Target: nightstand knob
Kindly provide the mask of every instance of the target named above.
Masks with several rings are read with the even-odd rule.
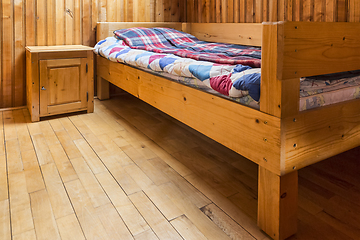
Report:
[[[46,90],[44,86],[42,86],[41,90]]]

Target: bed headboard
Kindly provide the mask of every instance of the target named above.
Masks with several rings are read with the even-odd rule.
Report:
[[[183,23],[183,31],[191,34],[195,36],[199,39],[204,41],[217,42],[229,43],[245,45],[256,46],[261,46],[262,42],[262,23]]]
[[[261,46],[262,24],[258,23],[192,23],[170,22],[99,22],[97,25],[97,41],[113,35],[114,30],[133,27],[166,27],[171,28],[189,33],[195,36],[199,39],[205,41],[220,42],[238,44],[256,46]]]

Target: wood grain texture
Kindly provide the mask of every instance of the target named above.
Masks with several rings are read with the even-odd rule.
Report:
[[[194,22],[205,23],[210,22],[214,23],[227,22],[244,22],[248,23],[266,21],[282,21],[286,20],[293,21],[324,21],[335,22],[339,21],[346,22],[359,22],[359,2],[356,0],[218,0],[214,0],[214,11],[204,11],[204,8],[209,0],[196,0],[196,6],[201,6],[201,10],[196,10],[194,6],[194,0],[186,0],[188,8],[187,7],[188,22]],[[196,16],[196,21],[189,16]]]
[[[132,21],[134,15],[137,19],[133,21],[145,21],[149,22],[160,21],[173,21],[178,22],[186,20],[183,5],[186,4],[181,1],[173,1],[165,0],[164,3],[167,8],[160,7],[158,3],[153,0],[130,1],[118,0],[81,0],[51,0],[47,1],[43,0],[37,0],[33,1],[25,0],[5,0],[1,2],[0,41],[0,77],[1,81],[0,88],[0,108],[14,107],[25,105],[25,57],[24,46],[45,45],[80,44],[91,46],[95,46],[95,33],[96,23],[99,21],[113,22],[118,21]],[[128,18],[124,18],[125,14]],[[161,20],[158,16],[162,16]]]
[[[239,44],[255,46],[261,46],[262,32],[262,24],[245,24],[225,23],[221,24],[211,23],[183,23],[183,31],[190,33],[195,36],[199,39],[204,41],[232,43]]]
[[[165,235],[164,230],[169,229],[169,222],[184,239],[202,239],[202,235],[210,239],[227,239],[227,235],[233,239],[270,239],[256,226],[257,202],[257,165],[150,106],[129,94],[124,93],[120,96],[106,101],[95,100],[95,113],[64,117],[31,124],[29,112],[25,109],[0,112],[0,133],[10,145],[2,150],[7,158],[0,160],[10,162],[20,153],[24,169],[14,173],[1,170],[8,180],[6,187],[10,197],[0,201],[0,239],[29,240],[41,238],[57,227],[58,233],[46,238],[79,239],[113,239],[125,238],[146,239],[158,239],[155,232],[161,236]],[[360,196],[360,186],[358,158],[360,151],[359,147],[299,170],[298,233],[288,240],[329,239],[357,239],[359,235],[360,209],[358,200]],[[64,174],[63,168],[75,154],[66,155],[65,150],[73,140],[83,140],[88,147],[81,146],[85,152],[94,148],[106,169],[96,174],[87,168],[86,175],[93,175],[104,190],[109,202],[97,208],[93,207],[91,198],[74,170]],[[18,131],[25,131],[32,136],[41,135],[48,146],[55,162],[40,166],[36,158],[40,150],[31,145],[23,145]],[[174,219],[167,219],[159,212],[164,212],[165,207],[173,210],[180,209],[184,214]],[[126,191],[128,182],[121,179],[125,174],[139,185],[134,195]],[[27,176],[27,170],[42,168],[45,184],[38,184],[43,178]],[[301,117],[294,122],[292,118],[287,120],[295,125],[286,125],[295,134],[297,128],[302,128],[303,121]],[[351,110],[347,110],[343,122],[359,122],[351,116]],[[146,211],[146,205],[156,212],[156,218],[147,213],[142,216],[139,211]],[[337,136],[342,128],[331,124],[331,129],[315,135],[333,131]],[[140,193],[142,195],[138,200],[139,210],[131,201],[132,196]],[[307,126],[309,122],[318,123],[315,117],[307,115],[304,119]],[[325,119],[329,118],[332,112],[339,114],[338,110],[330,109],[328,113],[321,112]],[[294,185],[289,183],[290,192],[286,189],[280,190],[288,193],[280,201],[289,197]],[[359,142],[356,135],[343,135],[350,141]],[[164,195],[171,200],[158,208]],[[226,192],[235,193],[229,197],[223,196]],[[259,188],[260,193],[271,188]],[[151,218],[151,226],[145,221]],[[74,208],[69,208],[69,200]],[[65,209],[73,209],[75,214],[71,212]],[[67,194],[60,189],[65,187]],[[104,144],[100,149],[98,142]],[[99,194],[99,201],[104,195]],[[54,140],[55,134],[59,141]]]
[[[285,239],[296,233],[297,229],[297,199],[298,193],[297,189],[298,181],[298,175],[297,171],[291,173],[283,176],[278,176],[274,174],[262,167],[259,167],[259,182],[258,205],[258,226],[274,239]]]
[[[30,1],[26,0],[19,0],[13,1],[5,0],[1,2],[2,14],[0,30],[2,38],[0,49],[0,76],[1,80],[0,89],[0,108],[12,107],[25,105],[25,71],[22,70],[25,64],[24,46],[28,45],[77,44],[83,44],[89,46],[95,46],[95,28],[98,21],[114,22],[116,21],[177,22],[183,21],[204,23],[225,22],[231,23],[238,22],[253,22],[287,20],[303,21],[323,21],[332,22],[336,21],[355,22],[360,22],[360,3],[356,0],[279,0],[275,1],[265,0],[194,0],[178,1],[163,0],[159,1],[149,0],[85,0],[81,1],[75,0],[53,0],[49,1],[41,0]]]
[[[301,113],[294,118],[288,118],[284,121],[285,136],[286,140],[285,145],[286,156],[285,171],[289,172],[294,169],[299,169],[303,167],[317,162],[337,154],[348,150],[359,145],[360,139],[360,121],[359,100],[355,100],[350,102],[335,105],[320,109],[317,111],[310,111]]]
[[[37,239],[41,239],[45,240],[50,238],[55,240],[56,239],[60,239],[60,237],[55,219],[49,199],[48,195],[46,190],[40,190],[42,191],[35,192],[30,194],[31,200],[31,205],[32,213],[34,217],[34,224],[37,236]]]
[[[299,102],[300,83],[299,79],[295,78],[282,81],[278,79],[277,69],[282,69],[282,39],[284,38],[284,34],[280,34],[282,29],[282,24],[265,23],[263,26],[262,58],[262,78],[261,85],[262,93],[260,97],[260,110],[277,117],[284,117],[297,114]]]
[[[280,56],[278,61],[281,67],[278,67],[278,79],[289,79],[297,77],[311,76],[316,75],[355,70],[360,69],[360,36],[356,33],[360,31],[360,23],[339,23],[317,22],[313,23],[299,22],[285,22],[279,34],[283,36],[283,56]],[[340,57],[341,61],[338,60]]]
[[[98,57],[98,70],[97,74],[122,88],[135,96],[156,107],[161,109],[170,115],[190,125],[197,130],[213,138],[230,148],[248,157],[254,161],[271,169],[275,172],[280,173],[279,159],[277,154],[280,154],[279,142],[280,134],[279,130],[280,124],[279,119],[271,116],[215,96],[210,95],[199,91],[130,67],[120,64],[114,63],[100,57]],[[238,138],[237,131],[259,137],[249,139],[252,141],[257,139],[256,143],[250,143],[248,139],[241,144],[242,140]],[[240,126],[237,123],[240,119],[245,119],[249,124],[245,127]],[[197,116],[201,116],[201,121],[194,121],[195,117],[195,112]],[[119,81],[124,78],[124,74],[132,77],[126,77],[127,81]],[[204,111],[210,104],[212,111]],[[229,111],[229,109],[238,109],[238,111]],[[214,124],[218,128],[213,128]],[[220,111],[224,114],[219,115]],[[168,89],[164,92],[162,89]],[[267,161],[263,161],[264,157]],[[230,125],[234,127],[229,128]],[[259,148],[260,145],[264,147]]]

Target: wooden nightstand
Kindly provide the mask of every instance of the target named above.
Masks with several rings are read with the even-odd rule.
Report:
[[[94,107],[93,100],[94,91],[93,74],[93,48],[80,45],[62,45],[60,46],[30,46],[26,47],[26,82],[27,104],[31,117],[31,121],[39,121],[40,117],[72,112],[87,110],[87,112],[93,112]]]

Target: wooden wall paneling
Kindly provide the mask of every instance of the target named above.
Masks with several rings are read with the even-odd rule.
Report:
[[[3,84],[2,67],[2,45],[3,39],[2,35],[3,31],[3,26],[2,9],[2,5],[0,2],[0,108],[4,107],[4,103],[3,102],[4,100],[2,96],[3,90]]]
[[[352,22],[360,22],[360,1],[356,0],[349,0],[349,21]]]
[[[74,19],[74,0],[65,0],[65,30],[66,28],[65,35],[65,43],[66,45],[70,45],[73,44],[74,36]]]
[[[145,0],[133,0],[133,21],[136,22],[145,22],[145,8],[144,4]]]
[[[56,25],[55,29],[56,39],[56,45],[63,45],[65,42],[65,9],[64,0],[56,0],[56,7],[55,5],[56,11]],[[37,0],[40,1],[44,1],[42,0]]]
[[[277,21],[277,17],[279,15],[277,14],[278,8],[278,4],[277,0],[269,0],[269,21],[271,22],[275,22]]]
[[[198,22],[206,23],[207,22],[207,18],[208,12],[206,12],[206,0],[202,0],[204,1],[198,1],[198,9],[199,11],[197,15],[199,16],[197,16],[198,18]]]
[[[166,19],[171,19],[171,1],[167,0],[164,0],[163,3],[163,11],[164,21],[168,20]],[[195,13],[197,13],[197,10],[195,10]]]
[[[186,22],[187,18],[187,5],[186,1],[180,1],[180,7],[181,11],[180,14],[181,22]],[[210,0],[212,1],[214,0]]]
[[[47,11],[46,9],[47,15],[47,41],[48,45],[54,45],[55,43],[55,29],[56,25],[54,16],[55,17],[56,16],[55,13],[55,0],[51,0],[47,1]]]
[[[220,6],[221,12],[220,10],[221,17],[221,21],[222,23],[226,23],[227,21],[227,10],[228,12],[227,0],[221,0],[221,8]]]
[[[234,0],[228,0],[227,5],[227,22],[232,23],[234,22]]]
[[[163,1],[165,0],[158,0],[157,2],[156,0],[155,13],[155,21],[159,22],[163,22],[164,20],[163,10],[164,8]],[[186,1],[188,2],[186,3],[191,5],[194,2],[192,1]],[[188,19],[186,20],[192,22],[192,18]],[[194,12],[192,12],[191,16],[188,17],[192,17],[194,14]],[[193,6],[189,6],[191,7],[192,10],[193,8]]]
[[[234,0],[234,21],[235,23],[239,23],[240,21],[240,0]]]
[[[81,21],[82,17],[81,16],[81,4],[80,6],[81,1],[79,0],[75,0],[74,3],[74,37],[73,44],[79,45],[82,44],[81,31],[82,33],[81,28],[82,28]]]
[[[263,5],[262,12],[263,22],[268,22],[269,20],[269,1],[267,0],[263,0]]]
[[[216,0],[210,0],[210,21],[211,23],[215,23],[216,21]],[[189,11],[191,11],[187,9],[186,11],[187,15]]]
[[[286,9],[285,18],[289,21],[293,21],[293,4],[295,0],[286,0]]]
[[[155,22],[155,9],[156,1],[154,0],[147,0],[149,1],[148,6],[149,4],[149,8],[147,10],[149,13],[149,18],[148,16],[147,21],[151,22]]]
[[[126,0],[125,6],[126,8],[126,20],[127,22],[131,22],[134,21],[133,18],[133,0]]]
[[[13,62],[13,44],[12,44],[14,40],[13,35],[13,8],[12,10],[13,5],[11,0],[2,0],[2,16],[3,20],[2,22],[3,26],[2,42],[3,46],[2,47],[2,56],[1,54],[2,59],[1,64],[2,62],[2,91],[0,94],[2,97],[0,105],[3,107],[9,106],[13,106],[12,102],[13,92]]]
[[[246,22],[251,23],[255,22],[254,9],[255,1],[253,0],[247,0],[246,5]]]
[[[214,13],[215,11],[215,21],[216,23],[220,23],[221,21],[221,13],[220,9],[221,3],[220,5],[220,0],[215,0]]]
[[[302,3],[302,16],[301,21],[311,21],[311,16],[310,7],[311,3],[310,1],[312,0],[303,0]]]
[[[301,2],[301,0],[291,0],[293,1],[293,5],[292,10],[293,21],[300,21],[301,15],[301,9],[302,11],[301,5],[302,7]]]
[[[15,31],[14,38],[15,42],[14,53],[14,64],[12,67],[15,69],[14,74],[14,96],[13,94],[14,101],[13,106],[23,106],[25,103],[25,21],[24,6],[25,2],[21,0],[14,0],[14,33]]]
[[[336,11],[337,5],[337,0],[326,0],[325,5],[326,3],[326,12],[325,21],[328,22],[332,22],[336,21],[336,17],[337,15]]]
[[[168,21],[176,22],[180,21],[180,10],[179,12],[180,6],[180,0],[170,0],[172,1],[168,1],[171,3],[169,11],[170,15],[170,17]],[[150,8],[149,8],[150,10],[152,9]]]
[[[28,46],[34,46],[36,42],[35,39],[36,34],[35,29],[36,24],[35,21],[35,1],[29,0],[25,0],[26,17],[25,26],[26,30],[25,31],[25,45]]]
[[[285,21],[285,5],[286,1],[284,0],[278,0],[278,8],[277,12],[278,12],[277,20],[280,21]]]
[[[321,22],[325,21],[325,14],[326,2],[322,0],[314,0],[314,21],[318,21]]]
[[[262,14],[263,12],[262,13],[263,4],[263,0],[255,0],[255,22],[257,23],[261,23],[263,18]]]
[[[98,5],[99,17],[99,21],[108,21],[107,18],[107,0],[98,0]],[[131,4],[133,1],[131,0]]]
[[[82,3],[82,28],[81,26],[82,32],[82,44],[85,45],[90,46],[91,39],[90,37],[92,30],[92,24],[90,15],[92,14],[91,5],[91,0],[83,0]]]
[[[36,22],[36,26],[37,32],[36,31],[37,37],[37,45],[42,46],[48,45],[47,44],[47,29],[46,25],[47,21],[46,17],[47,7],[46,9],[47,3],[46,5],[47,1],[45,0],[37,0]],[[64,33],[64,31],[59,32],[62,33]]]
[[[94,45],[96,41],[95,33],[96,31],[96,25],[99,20],[98,7],[98,0],[82,0],[84,1],[88,1],[90,6],[90,1],[91,3],[91,7],[89,6],[87,7],[90,7],[89,12],[92,14],[88,16],[88,20],[86,22],[84,19],[85,15],[83,12],[83,28],[90,28],[90,33],[89,31],[90,36],[86,39],[83,40],[83,44],[88,46],[94,46]],[[84,40],[88,41],[88,44],[84,44]],[[85,38],[85,36],[82,37]]]
[[[347,21],[347,16],[348,18],[347,14],[348,6],[348,0],[338,0],[337,9],[338,10],[337,13],[338,17],[337,15],[337,21],[339,22],[343,22]]]
[[[25,93],[24,46],[43,45],[82,44],[90,46],[95,45],[95,28],[98,21],[169,21],[180,21],[209,23],[214,22],[254,22],[288,20],[297,21],[323,21],[332,22],[341,21],[360,22],[360,1],[356,0],[188,0],[184,1],[178,0],[56,0],[2,0],[0,4],[1,25],[0,32],[1,45],[0,50],[0,107],[20,106],[25,104]]]
[[[115,21],[122,22],[124,21],[124,0],[118,0],[116,1],[117,7],[117,20]]]
[[[117,0],[107,0],[106,5],[106,21],[110,22],[114,22],[118,20],[117,19],[116,14],[118,10],[117,7]]]

